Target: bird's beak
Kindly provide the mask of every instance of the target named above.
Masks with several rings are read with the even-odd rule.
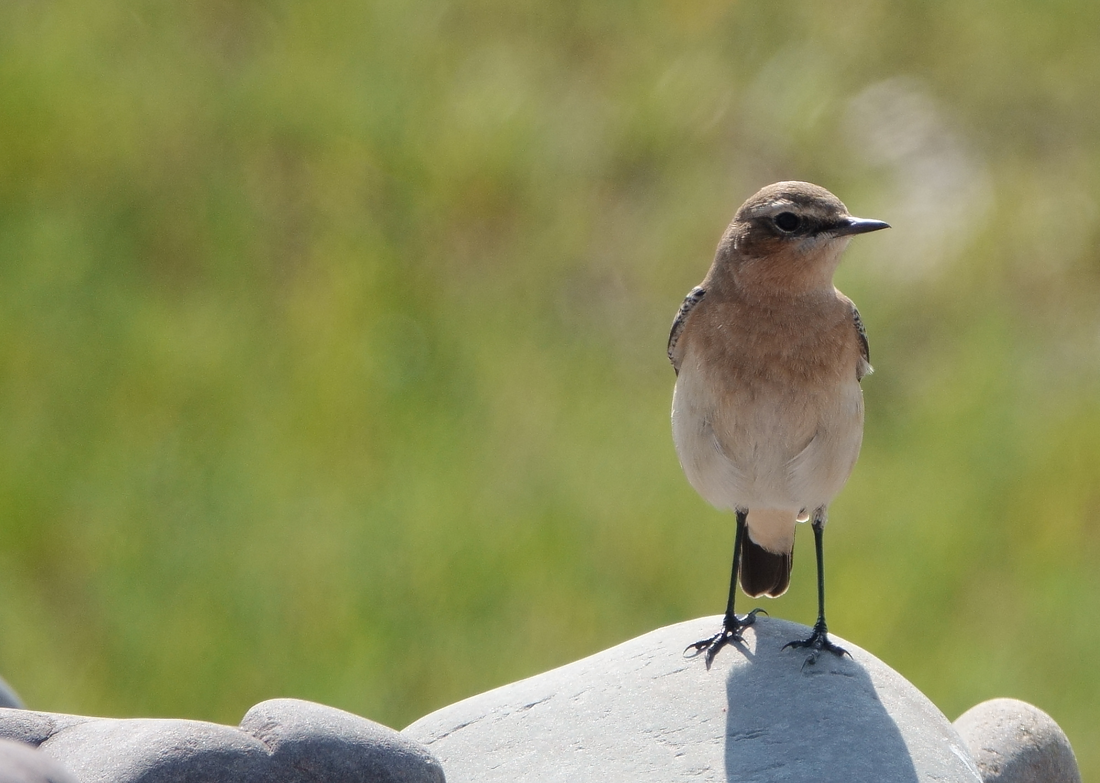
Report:
[[[889,224],[879,220],[848,217],[835,228],[834,234],[838,236],[847,236],[877,231],[883,229],[890,228]]]

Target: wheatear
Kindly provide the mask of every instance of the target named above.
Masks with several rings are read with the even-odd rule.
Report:
[[[716,508],[734,510],[737,522],[729,596],[722,631],[687,648],[706,653],[707,668],[723,645],[741,639],[742,630],[753,623],[759,608],[739,618],[733,611],[737,580],[749,596],[781,596],[789,586],[796,524],[812,518],[817,560],[819,614],[811,637],[786,645],[811,649],[809,663],[824,649],[842,656],[845,651],[828,640],[825,617],[822,539],[828,505],[850,476],[861,446],[864,413],[860,379],[871,371],[867,338],[856,306],[833,286],[833,275],[851,236],[890,227],[884,222],[852,217],[842,202],[825,189],[805,182],[781,182],[762,189],[740,207],[719,243],[713,264],[702,283],[688,294],[672,325],[667,352],[677,374],[672,409],[673,436],[681,465],[691,485]]]

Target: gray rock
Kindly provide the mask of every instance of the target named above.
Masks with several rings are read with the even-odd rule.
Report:
[[[984,783],[1080,783],[1081,779],[1077,762],[1067,737],[1055,721],[1043,711],[1027,703],[1013,699],[1001,698],[983,702],[970,709],[956,720],[955,727],[966,743],[979,768]]]
[[[781,649],[786,642],[808,636],[809,628],[762,616],[745,634],[745,644],[722,649],[709,672],[701,658],[687,659],[683,653],[686,645],[716,632],[722,619],[711,617],[663,628],[569,665],[462,701],[419,719],[402,733],[425,744],[441,761],[450,782],[629,780],[634,781],[831,781],[883,783],[929,781],[979,783],[980,777],[964,743],[945,716],[913,686],[876,658],[849,642],[836,638],[852,658],[823,654],[811,665],[804,650]]]
[[[57,762],[29,745],[9,740],[0,740],[0,783],[78,783],[77,779]]]
[[[444,777],[438,762],[421,746],[384,726],[340,710],[298,700],[282,699],[260,703],[248,711],[239,728],[192,720],[148,719],[104,719],[0,708],[0,737],[36,745],[43,753],[67,766],[84,783],[310,783],[443,783]]]
[[[309,774],[307,780],[330,781],[376,781],[388,783],[443,783],[444,775],[440,764],[427,749],[389,728],[349,713],[310,702],[291,699],[280,699],[262,702],[251,709],[240,723],[241,730],[257,738],[267,746],[278,765]]]
[[[282,770],[274,769],[265,746],[258,740],[231,727],[197,721],[161,719],[88,719],[62,728],[39,746],[44,752],[63,763],[74,772],[83,783],[137,783],[229,781],[257,782],[268,777],[280,781],[289,779]]]
[[[23,703],[15,692],[1,676],[0,678],[0,708],[23,708]]]

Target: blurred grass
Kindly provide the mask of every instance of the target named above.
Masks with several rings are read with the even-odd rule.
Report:
[[[984,698],[1018,696],[1051,713],[1070,734],[1087,779],[1100,773],[1093,651],[1100,641],[1100,337],[1098,6],[1077,0],[1048,3],[534,3],[530,2],[124,3],[8,2],[0,17],[0,670],[33,708],[94,714],[182,716],[235,723],[251,704],[276,695],[316,699],[398,727],[459,698],[553,667],[663,624],[722,611],[733,520],[705,506],[681,477],[668,429],[672,373],[663,354],[668,325],[684,293],[701,278],[732,210],[758,187],[781,178],[809,179],[833,189],[857,214],[890,220],[896,229],[853,244],[837,283],[861,305],[877,372],[864,383],[869,417],[864,452],[828,528],[830,627],[902,671],[952,718]],[[813,613],[812,557],[803,538],[791,593],[766,607],[773,614],[809,623]]]

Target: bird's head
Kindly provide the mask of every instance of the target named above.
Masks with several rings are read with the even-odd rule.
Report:
[[[743,284],[779,286],[788,290],[832,286],[832,277],[844,249],[852,236],[890,227],[886,222],[853,217],[838,198],[823,188],[806,182],[788,181],[767,186],[748,199],[737,211],[719,246],[718,258]]]

